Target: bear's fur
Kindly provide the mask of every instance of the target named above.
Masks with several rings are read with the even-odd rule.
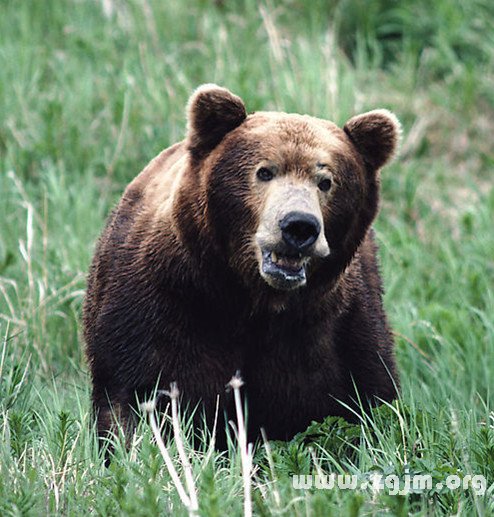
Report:
[[[137,400],[148,396],[156,386],[167,390],[171,382],[177,382],[184,403],[202,408],[211,427],[217,405],[231,417],[233,399],[224,388],[237,370],[241,372],[248,408],[249,436],[252,440],[262,426],[270,439],[288,439],[312,422],[333,414],[352,418],[358,397],[364,406],[379,399],[389,401],[395,397],[398,383],[393,352],[393,341],[382,306],[382,290],[371,224],[378,210],[379,170],[394,154],[401,130],[397,119],[387,110],[377,110],[351,118],[342,130],[331,122],[303,115],[267,112],[247,115],[242,99],[215,85],[204,85],[194,92],[188,104],[187,139],[163,151],[130,183],[108,222],[98,244],[89,277],[84,312],[84,332],[93,383],[93,400],[100,436],[111,430],[116,420],[128,426]],[[282,223],[286,214],[296,218],[302,213],[305,219],[290,226],[288,238]]]

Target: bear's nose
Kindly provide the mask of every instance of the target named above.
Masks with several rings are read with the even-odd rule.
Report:
[[[294,211],[289,213],[283,217],[279,224],[282,233],[282,237],[284,241],[292,250],[300,253],[305,251],[317,240],[322,226],[314,215],[307,213]]]

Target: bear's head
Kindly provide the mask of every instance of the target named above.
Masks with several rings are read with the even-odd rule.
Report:
[[[197,89],[189,100],[187,146],[189,161],[186,183],[189,196],[192,184],[197,212],[202,219],[199,224],[204,228],[217,256],[223,258],[227,267],[239,274],[249,285],[269,287],[279,291],[287,291],[334,279],[343,271],[357,251],[377,212],[379,188],[379,169],[393,157],[400,135],[400,123],[391,112],[381,109],[353,117],[341,129],[331,122],[304,115],[269,112],[258,112],[248,115],[241,99],[225,89],[214,85],[204,85]]]

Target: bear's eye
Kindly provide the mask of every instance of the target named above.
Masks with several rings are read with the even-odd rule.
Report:
[[[262,181],[269,181],[273,179],[274,175],[273,171],[265,167],[262,167],[257,170],[257,178]]]
[[[327,178],[322,180],[318,183],[318,188],[323,192],[327,192],[330,190],[332,183],[330,179]]]

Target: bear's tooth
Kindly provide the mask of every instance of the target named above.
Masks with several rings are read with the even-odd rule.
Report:
[[[271,258],[273,262],[277,262],[278,258],[275,252],[273,250],[271,257]]]

